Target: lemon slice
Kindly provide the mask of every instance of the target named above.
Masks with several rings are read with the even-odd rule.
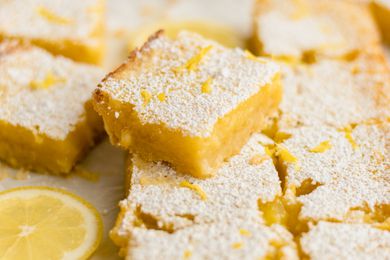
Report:
[[[128,45],[130,52],[136,47],[142,46],[143,43],[147,40],[149,36],[155,32],[160,29],[164,29],[166,35],[171,38],[175,38],[178,33],[183,30],[191,31],[200,34],[205,37],[212,39],[228,47],[242,47],[245,45],[245,41],[236,31],[229,27],[211,22],[197,21],[172,21],[166,20],[143,26],[134,32],[132,34]]]
[[[0,193],[0,259],[80,259],[85,259],[91,255],[99,245],[102,234],[102,221],[96,209],[86,201],[68,192],[58,189],[43,187],[22,187],[8,190]]]

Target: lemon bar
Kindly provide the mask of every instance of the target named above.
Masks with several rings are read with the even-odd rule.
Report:
[[[320,58],[326,57],[346,59],[350,59],[369,48],[380,43],[380,37],[370,13],[369,8],[365,5],[352,2],[354,1],[320,0],[315,1],[309,0],[260,0],[256,2],[255,11],[253,40],[254,46],[258,53],[290,61],[295,61],[312,62]]]
[[[91,102],[92,91],[103,75],[101,70],[93,66],[81,65],[62,57],[55,57],[42,49],[28,45],[21,45],[15,42],[3,42],[0,47],[0,158],[6,162],[16,167],[60,174],[68,173],[74,165],[93,144],[96,138],[104,130],[100,119],[93,109]]]
[[[279,80],[279,68],[275,63],[255,57],[239,49],[229,49],[193,33],[185,32],[180,33],[175,40],[169,39],[160,31],[150,38],[142,48],[133,52],[127,62],[106,77],[101,83],[94,93],[94,107],[103,118],[106,130],[110,136],[111,142],[140,155],[149,160],[170,162],[176,170],[198,177],[207,177],[213,175],[222,162],[238,152],[248,139],[251,133],[259,131],[268,125],[268,118],[276,111],[281,98],[281,86]]]
[[[101,63],[103,57],[104,43],[104,0],[87,0],[79,1],[75,0],[59,1],[35,0],[14,0],[10,1],[2,1],[0,11],[0,39],[16,39],[30,42],[46,49],[54,54],[61,54],[77,61],[97,64]]]
[[[258,201],[266,202],[274,200],[281,192],[278,175],[273,165],[271,157],[266,154],[263,144],[268,144],[273,142],[261,134],[254,134],[238,155],[234,156],[220,168],[216,176],[206,179],[200,179],[187,175],[182,175],[173,170],[170,166],[161,162],[146,162],[136,155],[129,156],[128,171],[130,185],[127,198],[120,203],[121,210],[115,227],[111,232],[111,236],[117,245],[121,247],[122,255],[132,259],[179,259],[186,255],[203,259],[221,258],[232,259],[247,258],[251,256],[254,260],[277,251],[272,244],[271,240],[275,244],[280,243],[279,253],[287,256],[296,257],[295,247],[291,240],[291,236],[284,227],[277,225],[270,227],[266,225],[258,208]]]
[[[366,224],[348,224],[324,222],[320,222],[300,239],[303,253],[313,260],[326,259],[371,259],[374,257],[377,259],[387,259],[390,254],[390,232],[388,231],[378,229]]]
[[[299,126],[305,126],[326,125],[338,128],[344,127],[347,125],[374,120],[386,120],[390,115],[390,72],[384,56],[384,54],[376,54],[362,55],[353,62],[349,62],[337,60],[322,60],[309,66],[299,65],[290,65],[285,63],[281,63],[282,75],[282,80],[284,88],[283,100],[280,106],[281,114],[279,121],[279,128],[291,128]]]
[[[381,31],[383,40],[387,43],[390,44],[390,1],[386,0],[374,0],[371,5],[371,9],[378,25]]]
[[[390,181],[388,177],[390,161],[390,123],[379,123],[377,124],[364,124],[337,129],[325,126],[307,127],[302,127],[283,131],[290,137],[279,145],[279,150],[285,152],[279,158],[284,167],[285,188],[289,194],[295,196],[296,202],[301,206],[298,218],[302,221],[317,222],[321,220],[328,220],[344,222],[356,222],[381,223],[390,217],[389,207],[390,203]]]

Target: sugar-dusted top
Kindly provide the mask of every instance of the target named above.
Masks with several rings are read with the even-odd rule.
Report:
[[[19,37],[36,39],[37,38],[43,38],[49,40],[68,39],[72,40],[85,41],[92,44],[93,42],[94,33],[100,28],[103,17],[102,13],[104,8],[102,0],[55,0],[14,0],[10,1],[1,1],[0,16],[0,34],[13,37]]]
[[[266,60],[255,58],[238,49],[227,49],[216,43],[205,39],[198,35],[182,31],[175,40],[171,40],[160,33],[149,40],[141,50],[136,50],[127,63],[111,74],[101,83],[101,90],[110,94],[113,98],[133,105],[142,123],[147,124],[163,124],[169,128],[183,132],[185,135],[206,137],[210,135],[216,122],[243,102],[260,91],[263,86],[271,83],[279,71],[278,66]]]
[[[336,129],[324,126],[298,128],[287,131],[292,136],[282,144],[297,160],[296,165],[288,164],[287,169],[286,186],[300,187],[305,181],[309,181],[312,185],[319,186],[310,193],[297,198],[302,204],[301,217],[317,221],[323,219],[346,220],[353,209],[367,209],[373,212],[378,205],[390,204],[390,179],[388,178],[390,161],[390,123],[382,124],[360,125],[353,128]]]
[[[283,227],[278,225],[274,225],[270,227],[266,226],[255,220],[237,221],[224,220],[218,223],[214,223],[199,225],[194,225],[171,234],[151,229],[133,228],[128,247],[125,252],[128,259],[219,259],[233,260],[238,259],[265,259],[270,255],[277,255],[285,259],[298,260],[298,256],[296,247],[293,241],[292,235]]]
[[[282,114],[279,123],[281,128],[295,127],[301,125],[319,125],[323,124],[336,127],[344,127],[349,124],[363,122],[374,118],[379,119],[383,119],[390,116],[390,73],[382,55],[376,55],[363,56],[352,62],[332,60],[323,60],[310,66],[297,66],[286,64],[281,64],[282,72],[282,80],[284,88],[283,99],[280,107]]]
[[[280,180],[270,157],[265,154],[264,148],[260,143],[270,143],[271,141],[262,135],[254,134],[238,155],[232,158],[220,168],[215,177],[206,179],[199,179],[184,175],[180,175],[168,166],[162,163],[145,162],[137,156],[133,156],[129,169],[131,177],[129,194],[128,198],[120,203],[127,209],[121,224],[122,231],[130,230],[136,217],[134,212],[138,207],[142,212],[159,220],[160,227],[169,227],[175,230],[194,224],[216,222],[228,219],[232,221],[242,219],[251,219],[260,220],[258,206],[258,201],[269,202],[281,193]]]
[[[78,122],[82,120],[85,113],[85,104],[90,98],[94,88],[103,75],[102,71],[96,67],[78,64],[65,58],[55,57],[43,50],[30,46],[21,46],[14,42],[4,42],[0,46],[0,120],[29,129],[36,134],[43,134],[56,139],[64,139]]]
[[[322,222],[319,222],[316,226],[311,229],[308,233],[304,234],[301,240],[302,250],[312,259],[344,259],[348,260],[363,259],[388,259],[390,254],[390,232],[378,229],[366,224],[349,224]]]
[[[264,46],[264,53],[271,54],[277,56],[300,56],[303,52],[311,50],[320,50],[328,47],[336,49],[338,48],[345,49],[347,45],[342,35],[338,32],[337,27],[333,27],[331,22],[326,23],[317,17],[310,16],[300,19],[292,19],[276,11],[272,11],[259,17],[257,21],[258,25],[258,34]],[[323,28],[325,24],[330,29]]]
[[[288,56],[299,57],[306,52],[315,51],[319,53],[331,56],[342,56],[351,52],[357,49],[364,49],[374,43],[379,43],[379,37],[374,23],[367,8],[352,2],[333,0],[318,0],[314,1],[308,0],[280,0],[268,1],[260,0],[257,5],[255,21],[257,30],[256,33],[262,44],[263,50],[266,54],[278,56]]]

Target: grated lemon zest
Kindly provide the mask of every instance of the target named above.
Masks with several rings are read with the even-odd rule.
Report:
[[[65,80],[56,76],[51,72],[49,72],[45,75],[47,76],[41,81],[36,81],[34,80],[30,82],[30,88],[35,89],[33,90],[40,89],[47,89],[52,86],[56,84],[65,82]]]
[[[213,47],[211,45],[201,49],[199,53],[194,56],[189,60],[188,60],[186,64],[183,65],[173,69],[176,73],[181,71],[184,69],[190,70],[195,70],[200,63],[204,57]]]
[[[50,22],[63,25],[67,25],[73,22],[69,19],[68,18],[62,17],[56,14],[50,10],[42,6],[41,6],[37,8],[37,11],[40,16],[44,18]]]
[[[274,137],[274,139],[276,143],[280,143],[290,138],[291,138],[292,135],[288,133],[282,132],[277,132]]]
[[[265,146],[264,148],[265,152],[268,156],[272,158],[274,154],[275,150],[274,147],[270,146]]]
[[[332,145],[330,141],[323,141],[325,142],[321,142],[320,144],[315,147],[312,148],[308,151],[315,153],[322,153],[328,150],[332,147]]]
[[[245,229],[240,229],[239,231],[241,235],[246,236],[251,236],[251,232]]]
[[[152,97],[152,96],[148,91],[144,90],[142,90],[141,93],[141,95],[144,101],[144,105],[147,105],[150,101]]]
[[[233,249],[241,249],[243,247],[243,243],[239,242],[235,243],[233,243],[232,246]]]
[[[183,259],[188,259],[192,256],[192,252],[190,250],[186,250],[185,252],[184,250]]]
[[[352,147],[354,149],[358,148],[358,145],[353,138],[352,133],[352,128],[350,125],[341,129],[339,130],[343,132],[344,132],[345,138],[348,140]]]
[[[182,187],[188,188],[194,191],[199,195],[202,200],[206,200],[207,199],[207,195],[206,194],[201,188],[201,187],[195,184],[193,184],[187,181],[182,181],[180,184],[181,188]]]
[[[207,93],[207,94],[211,92],[212,88],[211,90],[211,84],[213,79],[210,76],[202,85],[201,89],[202,93]]]
[[[166,99],[166,95],[163,93],[159,93],[157,96],[158,99],[162,102],[164,102]]]
[[[354,139],[353,138],[351,132],[345,132],[345,138],[349,141],[353,148],[354,149],[358,148],[358,146]]]
[[[281,145],[277,145],[277,149],[276,150],[275,155],[280,156],[281,159],[285,162],[292,163],[296,164],[298,161],[296,157],[289,152],[286,148]]]

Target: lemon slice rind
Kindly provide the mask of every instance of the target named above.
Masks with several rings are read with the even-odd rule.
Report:
[[[81,214],[84,221],[84,226],[86,233],[82,244],[78,247],[71,251],[64,252],[62,259],[87,259],[98,247],[102,238],[103,222],[97,210],[88,202],[76,195],[61,189],[42,186],[26,186],[6,190],[0,192],[0,204],[5,203],[7,200],[20,199],[24,201],[35,197],[42,196],[58,199],[65,205],[77,210],[77,212]],[[46,240],[50,240],[49,236]]]

